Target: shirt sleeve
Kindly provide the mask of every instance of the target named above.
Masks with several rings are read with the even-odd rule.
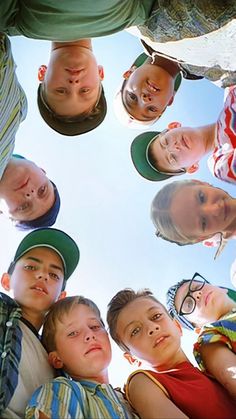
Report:
[[[205,372],[206,368],[202,359],[201,354],[201,349],[202,345],[206,344],[217,343],[221,343],[228,346],[229,349],[235,352],[236,348],[235,344],[236,342],[236,324],[234,320],[228,319],[224,319],[226,320],[222,320],[203,326],[203,327],[197,341],[194,345],[193,352],[195,358],[201,370]],[[235,319],[235,312],[233,316]]]
[[[223,111],[221,113],[217,122],[216,145],[213,153],[211,157],[209,158],[208,163],[209,168],[213,175],[222,180],[226,181],[230,183],[236,183],[236,87],[228,88],[228,94],[225,103]]]
[[[47,416],[52,419],[65,419],[63,418],[72,419],[85,419],[85,417],[78,401],[74,394],[72,389],[69,383],[63,382],[59,382],[61,381],[56,379],[45,384],[37,389],[34,393],[29,403],[26,408],[25,417],[26,419],[39,418],[39,411],[43,412]]]

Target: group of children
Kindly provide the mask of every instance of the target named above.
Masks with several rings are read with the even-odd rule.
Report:
[[[167,294],[168,311],[149,290],[135,291],[131,289],[120,290],[109,302],[107,317],[110,335],[124,352],[130,362],[145,361],[150,368],[137,370],[128,377],[124,392],[113,388],[109,382],[108,368],[112,358],[109,337],[97,306],[92,300],[81,296],[66,297],[65,285],[77,266],[80,254],[77,244],[63,231],[48,227],[55,223],[60,207],[60,197],[56,186],[35,163],[13,153],[16,132],[27,113],[27,98],[16,77],[9,36],[19,35],[52,41],[49,64],[39,67],[38,109],[48,126],[58,133],[71,136],[83,134],[96,128],[105,119],[107,107],[103,85],[104,71],[93,53],[92,38],[110,34],[135,25],[152,41],[163,42],[207,34],[222,29],[236,17],[235,1],[181,2],[170,1],[165,5],[155,0],[128,0],[68,1],[39,0],[25,1],[14,0],[0,4],[0,90],[1,94],[0,173],[0,210],[13,220],[19,229],[35,229],[22,240],[8,269],[2,276],[1,283],[5,291],[13,291],[13,299],[1,292],[0,299],[1,356],[0,363],[0,417],[5,418],[131,418],[235,418],[235,323],[236,293],[229,289],[213,286],[198,274],[171,287]],[[236,72],[226,68],[199,66],[155,50],[143,40],[144,51],[125,73],[114,104],[118,118],[129,127],[149,127],[159,119],[168,106],[172,106],[182,78],[196,80],[205,77],[229,89],[222,112],[216,123],[196,128],[181,127],[180,123],[171,123],[164,132],[145,132],[135,138],[131,146],[131,157],[136,170],[148,180],[159,181],[183,174],[196,172],[202,157],[210,153],[209,166],[212,173],[221,180],[234,183],[236,170],[234,157],[236,136]],[[151,213],[158,237],[181,245],[210,241],[221,246],[236,233],[235,200],[223,190],[198,180],[170,182],[162,188],[153,200]],[[181,347],[181,325],[202,330],[194,347],[194,354],[202,372],[191,364]],[[43,325],[42,337],[38,334]]]

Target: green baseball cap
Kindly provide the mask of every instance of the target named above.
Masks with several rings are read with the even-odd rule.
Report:
[[[184,169],[179,170],[181,171],[171,173],[169,172],[162,172],[152,165],[152,163],[150,162],[148,154],[150,145],[160,134],[165,132],[165,130],[161,132],[152,131],[140,134],[134,139],[131,145],[131,157],[134,165],[136,169],[140,175],[148,180],[155,181],[161,181],[169,178],[175,176],[184,174],[187,171]]]
[[[23,255],[32,249],[39,247],[46,247],[51,249],[55,251],[60,257],[63,263],[64,269],[64,280],[68,280],[68,279],[74,271],[79,261],[80,254],[79,249],[77,245],[73,239],[66,233],[60,230],[53,228],[40,228],[33,231],[23,238],[17,249],[15,254],[14,259],[11,264],[8,271],[10,270],[11,266],[15,264]]]

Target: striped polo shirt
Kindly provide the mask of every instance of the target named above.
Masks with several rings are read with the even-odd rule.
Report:
[[[232,183],[236,183],[236,86],[232,86],[232,87],[228,89],[228,94],[225,101],[224,107],[218,119],[217,123],[217,127],[215,143],[215,148],[213,154],[209,157],[208,162],[209,168],[213,175],[222,180]]]
[[[1,179],[4,171],[12,155],[15,141],[15,136],[21,122],[25,119],[27,112],[27,101],[25,93],[19,83],[15,72],[16,68],[11,51],[11,44],[6,34],[0,33],[0,179]]]
[[[120,391],[116,390],[109,384],[102,384],[95,382],[82,380],[78,382],[64,377],[59,377],[45,384],[35,391],[26,409],[25,419],[38,417],[40,411],[52,419],[66,418],[87,419],[124,419],[139,418],[132,410],[128,402],[124,399],[123,395]]]

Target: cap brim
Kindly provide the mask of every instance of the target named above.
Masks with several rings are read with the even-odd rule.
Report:
[[[160,132],[149,131],[149,132],[143,133],[137,136],[133,141],[131,145],[131,157],[134,165],[139,174],[145,178],[152,181],[161,181],[172,177],[171,175],[159,172],[158,170],[153,168],[148,160],[148,149],[150,144],[154,139]]]
[[[99,112],[93,115],[90,115],[83,119],[79,114],[78,118],[74,117],[70,120],[56,115],[44,102],[42,99],[41,94],[42,85],[40,83],[38,90],[38,96],[37,98],[39,111],[42,117],[47,124],[51,128],[57,132],[63,135],[68,136],[74,136],[83,134],[93,130],[100,125],[103,121],[106,115],[107,111],[107,105],[106,101],[103,86],[102,88],[100,98],[96,106],[98,108]]]
[[[74,271],[79,261],[80,254],[78,246],[72,238],[64,232],[60,230],[52,228],[42,228],[34,230],[30,233],[23,239],[18,247],[14,258],[14,262],[20,259],[25,253],[34,248],[41,247],[47,247],[55,251],[59,255],[62,260],[65,270],[64,275],[65,275],[64,279],[67,280],[71,275]]]

